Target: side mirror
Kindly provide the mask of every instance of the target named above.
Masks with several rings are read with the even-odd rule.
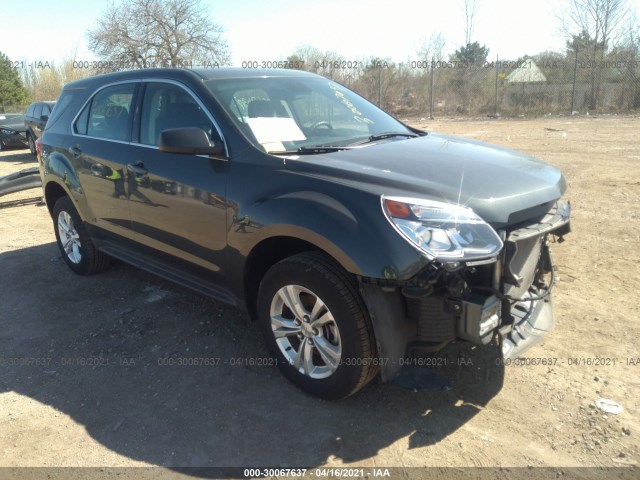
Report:
[[[48,121],[49,116],[47,115],[41,115],[40,118],[41,121],[46,122]]]
[[[224,148],[222,144],[213,143],[209,138],[205,131],[197,127],[186,127],[184,128],[169,129],[161,132],[158,147],[160,151],[169,153],[188,154],[200,154],[216,156],[224,156]]]

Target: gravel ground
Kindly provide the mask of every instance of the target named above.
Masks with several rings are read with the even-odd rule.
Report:
[[[415,392],[392,385],[372,385],[357,395],[341,402],[325,402],[305,395],[289,384],[274,367],[262,364],[267,355],[256,326],[241,312],[121,263],[101,275],[83,278],[72,274],[59,255],[47,209],[39,203],[39,189],[0,197],[0,467],[108,467],[161,466],[178,475],[177,467],[255,466],[470,467],[631,467],[622,474],[638,474],[639,448],[639,337],[640,255],[640,118],[607,116],[507,120],[407,120],[418,127],[491,142],[533,154],[561,168],[567,177],[573,209],[572,232],[553,252],[560,271],[554,297],[557,324],[553,333],[518,365],[496,366],[497,350],[454,345],[440,355],[449,362],[437,372],[448,384]],[[37,165],[26,150],[0,152],[0,176]],[[612,399],[624,408],[621,414],[608,414],[597,407],[598,398]],[[176,365],[187,358],[213,359],[203,366]]]

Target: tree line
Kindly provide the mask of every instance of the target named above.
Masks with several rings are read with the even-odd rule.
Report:
[[[628,0],[570,0],[558,20],[567,39],[564,51],[547,51],[514,59],[502,59],[491,54],[488,47],[474,39],[475,23],[481,0],[462,0],[465,43],[446,55],[447,40],[440,32],[422,40],[416,51],[401,62],[379,57],[348,58],[338,52],[322,50],[312,45],[302,45],[281,61],[283,66],[311,71],[344,84],[380,106],[395,113],[421,114],[432,102],[449,103],[448,110],[460,113],[482,113],[490,110],[499,93],[509,90],[508,76],[515,69],[532,60],[544,75],[548,86],[578,84],[586,98],[584,102],[589,110],[611,107],[603,103],[607,85],[620,84],[624,97],[618,104],[619,109],[640,109],[640,24],[631,9]],[[200,0],[124,0],[118,4],[111,4],[87,33],[88,44],[98,60],[91,63],[68,58],[57,64],[17,65],[0,52],[0,111],[13,107],[22,107],[31,101],[56,99],[64,84],[88,75],[126,69],[162,66],[177,67],[194,64],[216,66],[229,65],[232,57],[222,28],[210,18],[205,3]],[[530,95],[542,96],[543,89],[529,87]],[[527,85],[522,85],[522,97],[527,95]],[[241,65],[247,68],[255,68],[263,65]]]

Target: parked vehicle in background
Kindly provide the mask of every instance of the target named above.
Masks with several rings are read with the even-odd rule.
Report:
[[[36,155],[35,141],[40,137],[50,115],[56,102],[54,101],[44,101],[40,102],[33,102],[28,108],[24,120],[24,125],[26,128],[26,140],[32,154]]]
[[[7,147],[23,148],[27,146],[26,129],[24,122],[25,117],[21,114],[0,114],[0,151]]]
[[[499,338],[505,359],[518,357],[550,331],[554,323],[551,296],[555,269],[549,252],[550,241],[569,233],[570,205],[561,200],[567,185],[560,170],[524,154],[475,141],[425,132],[405,125],[340,84],[307,71],[230,69],[163,69],[130,71],[86,78],[66,85],[43,135],[40,165],[44,192],[62,257],[74,272],[84,275],[100,272],[115,257],[243,309],[258,321],[274,363],[298,388],[331,400],[351,395],[377,377],[386,382],[398,375],[408,351],[435,351],[457,339],[484,346]]]

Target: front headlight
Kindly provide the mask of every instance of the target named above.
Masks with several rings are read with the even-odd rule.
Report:
[[[497,256],[504,244],[494,229],[485,222],[470,209],[461,206],[428,200],[397,197],[382,197],[382,207],[384,214],[398,232],[417,248],[431,259],[442,261],[465,261],[487,259]]]

